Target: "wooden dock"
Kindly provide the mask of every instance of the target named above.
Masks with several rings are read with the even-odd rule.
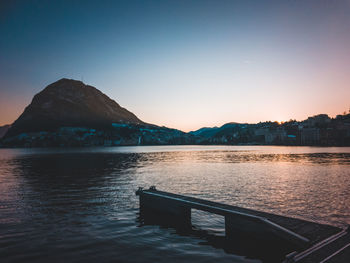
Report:
[[[155,222],[161,222],[183,228],[191,228],[191,209],[196,209],[223,216],[225,219],[225,235],[228,240],[232,240],[240,238],[239,242],[244,239],[251,243],[254,241],[256,245],[264,247],[283,254],[283,259],[279,262],[294,262],[307,263],[311,262],[328,263],[350,263],[350,239],[349,228],[345,229],[341,229],[333,226],[321,224],[300,219],[292,218],[220,203],[210,201],[156,190],[155,186],[147,190],[140,188],[136,193],[140,199],[140,214],[146,220],[152,220]]]

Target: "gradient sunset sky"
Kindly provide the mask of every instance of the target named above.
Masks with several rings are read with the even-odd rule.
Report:
[[[2,1],[0,3],[0,125],[13,122],[30,102],[33,96],[49,84],[63,77],[82,80],[87,84],[94,86],[147,122],[188,131],[205,126],[221,125],[227,122],[245,122],[252,123],[269,120],[278,121],[293,119],[301,120],[316,114],[325,113],[334,116],[348,110],[350,105],[350,1],[295,0],[263,1],[187,1],[30,1]]]

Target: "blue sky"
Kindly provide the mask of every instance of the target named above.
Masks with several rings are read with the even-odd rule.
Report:
[[[327,113],[332,116],[341,113],[350,107],[349,69],[350,65],[350,1],[301,1],[295,0],[279,1],[33,1],[0,1],[0,124],[12,123],[30,102],[33,96],[47,85],[63,77],[81,80],[96,87],[147,122],[181,129],[187,131],[206,126],[222,125],[227,122],[256,122],[270,120],[304,119],[308,116],[320,113]]]

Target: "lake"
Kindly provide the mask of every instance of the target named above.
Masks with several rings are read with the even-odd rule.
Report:
[[[135,191],[139,186],[147,188],[155,184],[158,189],[248,208],[325,223],[341,227],[350,224],[350,147],[323,147],[225,146],[141,146],[133,147],[78,148],[66,149],[0,149],[0,262],[149,262],[261,262],[265,260],[235,248],[229,250],[217,242],[215,238],[224,235],[223,217],[193,212],[193,231],[186,233],[170,228],[154,225],[144,225],[139,218],[139,204]]]

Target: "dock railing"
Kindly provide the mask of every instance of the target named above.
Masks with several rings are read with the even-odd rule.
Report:
[[[195,209],[205,211],[211,213],[220,215],[225,217],[225,233],[227,237],[235,234],[237,229],[260,236],[267,235],[276,236],[285,240],[299,247],[305,247],[309,245],[309,239],[282,226],[264,217],[251,214],[239,211],[232,206],[225,205],[207,200],[184,196],[156,190],[156,187],[152,187],[147,190],[140,188],[135,192],[140,198],[140,211],[154,217],[167,216],[167,220],[172,220],[178,224],[187,225],[191,223],[191,209]]]

